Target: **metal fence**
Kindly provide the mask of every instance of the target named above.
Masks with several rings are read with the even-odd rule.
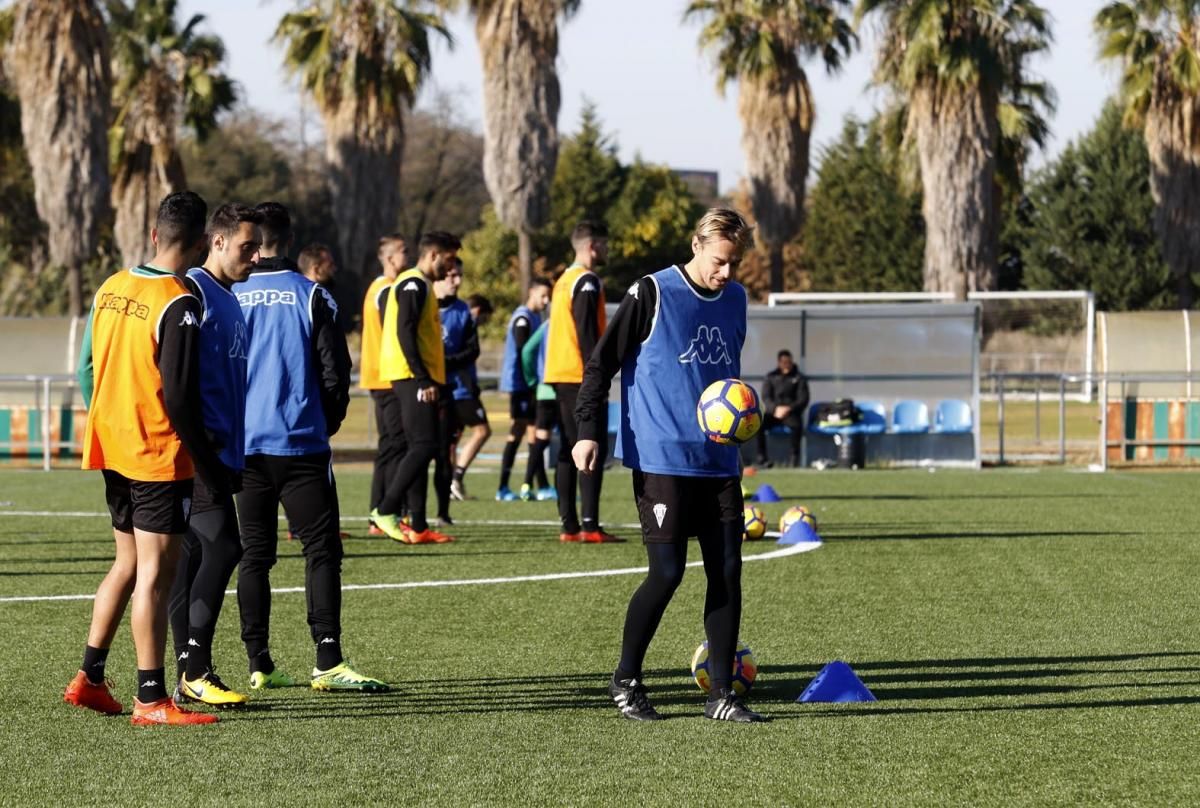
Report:
[[[1200,397],[1152,398],[1145,393],[1173,384],[1184,390],[1200,390],[1200,373],[1120,373],[1091,375],[1079,373],[981,373],[980,396],[975,414],[975,431],[983,435],[979,456],[985,463],[1001,465],[1019,462],[1068,464],[1076,461],[1106,470],[1113,460],[1200,462]],[[23,458],[50,471],[58,458],[62,467],[75,467],[82,448],[84,415],[75,378],[65,374],[0,374],[0,457]],[[336,441],[337,451],[362,451],[374,448],[373,406],[358,406],[353,417],[366,423],[349,425],[355,437]],[[1095,396],[1091,404],[1078,400],[1080,386],[1090,386]],[[1151,427],[1141,423],[1148,417],[1159,418]],[[365,397],[365,392],[354,388],[354,397]]]
[[[54,455],[66,456],[79,455],[82,446],[76,439],[74,400],[76,396],[77,385],[73,376],[62,374],[39,375],[33,374],[0,374],[0,455],[11,456],[40,457],[42,469],[50,471]],[[60,397],[58,404],[54,401],[56,392]]]

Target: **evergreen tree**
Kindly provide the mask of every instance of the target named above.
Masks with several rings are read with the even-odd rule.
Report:
[[[1154,202],[1151,194],[1149,156],[1142,134],[1123,128],[1121,107],[1109,102],[1092,131],[1064,149],[1059,158],[1036,174],[1027,187],[1027,204],[1022,206],[1017,226],[1023,241],[1024,285],[1030,289],[1092,289],[1098,307],[1103,310],[1167,309],[1173,304],[1169,272],[1154,230]]]
[[[897,161],[889,159],[884,148],[878,120],[866,125],[852,118],[847,120],[840,139],[825,151],[810,199],[809,217],[804,236],[805,260],[813,291],[852,291],[856,292],[921,291],[924,239],[920,192],[906,190],[897,173]]]
[[[610,244],[609,265],[603,274],[610,297],[618,299],[638,277],[690,258],[690,239],[695,223],[703,211],[681,178],[666,167],[644,163],[639,159],[628,169],[620,196],[609,211]]]
[[[638,161],[627,167],[618,160],[616,140],[604,130],[593,104],[584,105],[579,131],[562,142],[552,188],[552,219],[534,236],[534,251],[542,257],[534,261],[533,274],[551,277],[573,258],[569,235],[577,222],[585,217],[606,223],[610,232],[610,262],[603,274],[610,297],[617,300],[635,278],[689,257],[688,246],[692,226],[702,211],[684,182],[668,168]],[[468,270],[463,293],[486,293],[502,315],[519,302],[518,234],[504,225],[492,207],[485,209],[481,226],[465,236],[462,254]]]
[[[552,211],[549,229],[554,235],[569,234],[576,223],[583,219],[603,220],[621,193],[625,172],[617,156],[617,146],[611,134],[604,132],[594,103],[586,102],[582,111],[579,131],[562,142],[551,191]],[[547,254],[555,255],[554,250],[547,250]]]

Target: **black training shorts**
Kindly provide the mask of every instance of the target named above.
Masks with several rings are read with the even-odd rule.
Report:
[[[554,429],[558,422],[558,405],[556,400],[551,399],[549,400],[537,400],[536,407],[535,427],[540,430],[544,430],[549,431]]]
[[[462,427],[474,427],[487,423],[487,412],[478,398],[461,400],[454,400],[454,410],[457,424]]]
[[[645,543],[680,543],[708,528],[715,529],[720,522],[742,522],[744,507],[740,479],[736,477],[721,478],[662,475],[634,470],[632,475],[635,499]]]
[[[534,417],[534,391],[530,390],[522,392],[515,392],[510,394],[510,418],[514,421],[532,421]]]
[[[133,481],[112,470],[103,470],[106,498],[114,529],[126,533],[132,533],[135,528],[148,533],[169,534],[183,534],[186,530],[190,513],[193,490],[193,480],[158,482]]]

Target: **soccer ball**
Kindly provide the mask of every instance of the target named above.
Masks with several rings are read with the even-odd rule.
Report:
[[[766,518],[764,512],[758,507],[751,505],[747,505],[744,509],[744,535],[747,540],[755,540],[760,539],[765,535],[766,529]]]
[[[798,522],[802,521],[807,523],[815,532],[817,528],[817,522],[816,518],[808,508],[802,505],[797,505],[788,509],[781,518],[780,523],[780,533],[784,534],[793,526]]]
[[[725,445],[745,443],[756,435],[762,423],[762,418],[758,394],[751,386],[737,379],[725,379],[713,383],[704,390],[697,405],[697,418],[702,431],[709,440]]]
[[[731,686],[737,694],[743,696],[750,690],[758,672],[757,665],[751,650],[745,643],[739,640],[734,658]],[[708,642],[704,641],[696,650],[691,660],[691,670],[695,681],[699,688],[707,694],[711,689],[711,681],[709,671]]]

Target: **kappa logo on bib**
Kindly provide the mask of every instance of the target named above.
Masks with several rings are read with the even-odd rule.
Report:
[[[239,304],[243,307],[280,305],[296,305],[297,301],[296,294],[290,290],[260,289],[247,292],[240,292],[237,296]]]
[[[732,361],[725,341],[719,327],[710,327],[706,325],[700,325],[695,336],[691,341],[686,351],[679,356],[679,362],[683,364],[695,363],[700,364],[728,364]]]

